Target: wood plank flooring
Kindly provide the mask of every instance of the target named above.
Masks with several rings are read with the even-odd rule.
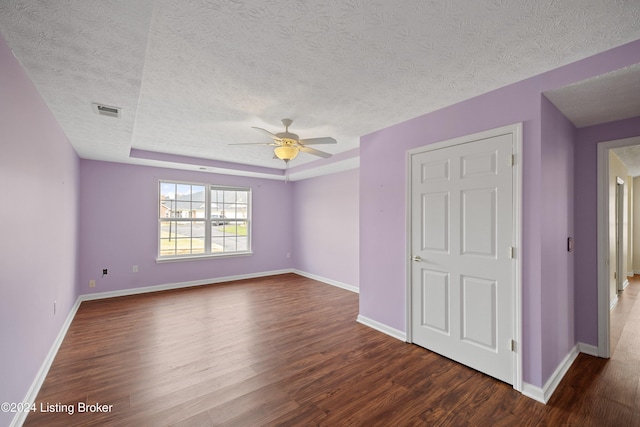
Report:
[[[613,356],[610,361],[580,354],[547,406],[516,393],[512,387],[416,346],[407,344],[355,322],[359,295],[292,274],[82,303],[38,396],[36,407],[59,404],[74,408],[74,412],[32,412],[24,426],[382,426],[640,426],[640,280],[632,280],[612,315]],[[110,413],[77,413],[78,403],[112,405]]]

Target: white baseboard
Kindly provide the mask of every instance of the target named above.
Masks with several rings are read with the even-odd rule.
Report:
[[[80,295],[79,300],[85,301],[140,294],[147,293],[205,285],[239,280],[256,278],[281,274],[292,273],[293,269],[278,270],[256,273],[223,277],[185,282],[173,283],[143,287],[97,293]]]
[[[626,278],[622,285],[622,288],[623,290],[626,289],[629,284],[629,280],[627,279]]]
[[[292,273],[351,291],[357,293],[360,291],[356,286],[349,285],[330,279],[293,269],[277,270],[264,272],[207,279],[185,282],[173,283],[128,289],[89,294],[85,294],[80,296],[81,301],[86,301],[147,293],[198,286],[248,279],[277,275],[281,274]]]
[[[355,286],[347,284],[320,276],[295,269],[292,272],[301,276],[326,283],[335,286],[355,293],[359,293],[359,288]]]
[[[521,393],[525,396],[544,404],[546,404],[544,397],[544,392],[542,388],[523,382],[523,385]]]
[[[579,353],[577,344],[565,357],[542,388],[525,383],[523,383],[523,387],[522,394],[528,397],[545,404],[548,402],[560,382],[567,372]]]
[[[593,345],[578,342],[580,343],[577,344],[578,350],[581,354],[582,353],[593,356],[598,357],[598,347]]]
[[[406,333],[396,329],[361,315],[358,315],[357,322],[372,328],[388,335],[392,337],[406,342]]]
[[[577,344],[572,349],[565,357],[545,384],[543,388],[545,400],[545,404],[549,400],[562,379],[565,375],[577,357],[579,353]]]
[[[72,307],[49,351],[28,391],[27,392],[25,398],[21,401],[31,403],[35,402],[36,398],[52,364],[71,324],[81,303],[80,299],[78,298]],[[14,417],[9,427],[17,427],[22,426],[26,419],[29,412],[18,412]]]
[[[610,310],[614,310],[613,309],[616,305],[618,301],[618,297],[616,294],[613,299],[610,302]]]
[[[627,272],[627,277],[633,277],[635,273],[633,271],[631,272]]]

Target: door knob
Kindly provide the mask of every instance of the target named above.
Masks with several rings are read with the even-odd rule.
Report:
[[[422,261],[422,258],[419,256],[417,255],[413,257],[413,261],[418,262]]]

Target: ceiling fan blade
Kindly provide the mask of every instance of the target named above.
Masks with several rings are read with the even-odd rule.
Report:
[[[267,134],[273,139],[279,141],[281,141],[281,138],[267,130],[259,127],[251,127],[254,129],[258,130]]]
[[[324,152],[302,145],[300,145],[298,143],[297,147],[300,151],[311,154],[321,157],[325,158],[329,158],[333,155],[332,154]]]
[[[319,138],[315,138],[303,139],[299,140],[299,143],[303,145],[325,144],[334,144],[338,142],[333,138],[329,137],[321,137]]]
[[[274,142],[275,143],[231,143],[226,145],[257,145],[272,146],[276,146],[281,145]]]

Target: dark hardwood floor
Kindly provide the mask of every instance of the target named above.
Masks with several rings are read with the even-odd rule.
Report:
[[[612,316],[612,359],[606,360],[580,354],[546,406],[515,392],[512,387],[418,347],[399,341],[356,322],[359,295],[292,274],[272,277],[82,303],[39,394],[35,407],[59,404],[58,408],[74,407],[72,416],[66,412],[32,412],[24,426],[250,426],[271,425],[294,426],[413,426],[640,426],[640,280],[634,280],[623,294]],[[112,405],[110,411],[102,413],[77,413],[78,403]]]

